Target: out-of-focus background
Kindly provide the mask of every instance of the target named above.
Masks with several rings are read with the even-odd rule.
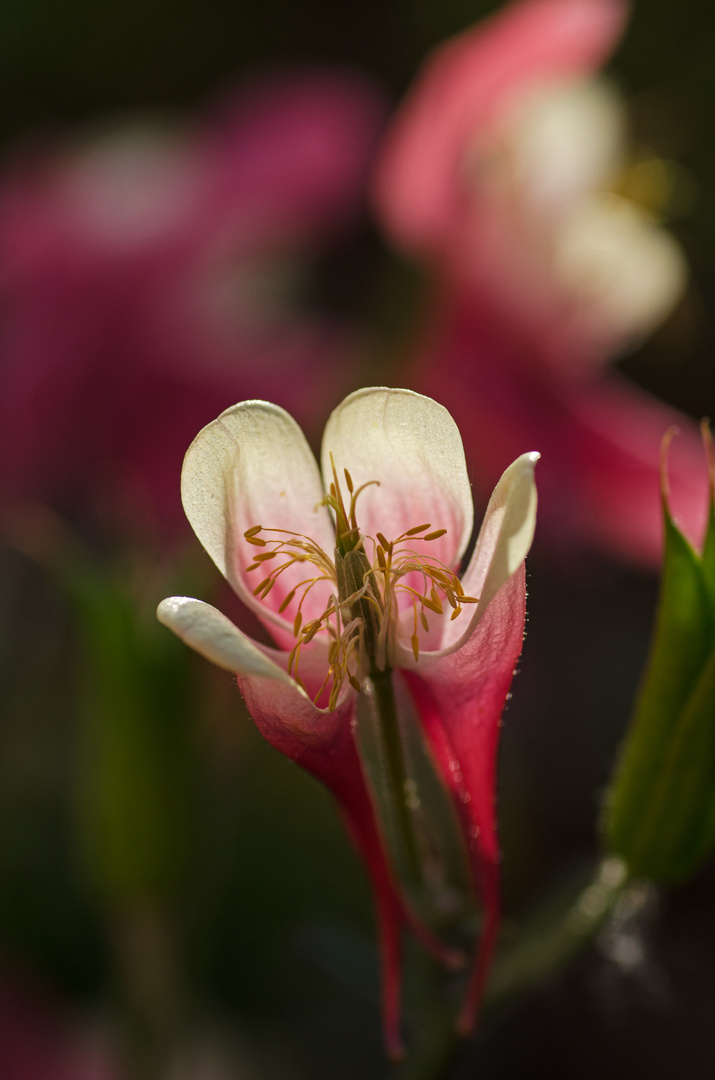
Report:
[[[493,3],[415,0],[231,3],[226,0],[6,1],[0,13],[0,375],[2,539],[0,565],[0,1074],[8,1080],[120,1077],[117,1045],[165,1042],[176,1077],[296,1080],[388,1076],[380,1040],[376,943],[367,883],[324,790],[261,741],[229,676],[211,669],[154,623],[155,602],[174,592],[205,596],[236,616],[236,608],[182,520],[178,486],[181,455],[198,428],[246,396],[274,399],[297,415],[315,446],[329,411],[353,388],[378,383],[413,385],[404,355],[425,285],[391,246],[369,205],[368,185],[392,111],[432,47],[496,9]],[[500,802],[507,917],[514,922],[548,887],[593,855],[600,801],[645,659],[657,589],[656,569],[612,554],[543,542],[529,561],[529,632],[502,739]],[[715,1067],[710,1027],[715,998],[715,867],[710,863],[693,882],[647,897],[632,921],[610,931],[564,975],[489,1017],[452,1071],[456,1078],[702,1078]],[[672,164],[668,222],[691,266],[689,284],[671,316],[617,364],[632,381],[695,419],[715,413],[714,323],[715,289],[715,11],[702,0],[640,0],[608,69],[629,107],[632,138]]]

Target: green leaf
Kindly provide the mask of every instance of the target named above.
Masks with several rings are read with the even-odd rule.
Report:
[[[710,502],[708,523],[703,546],[702,562],[704,575],[712,598],[715,604],[715,494],[711,488]]]
[[[606,804],[604,831],[608,848],[625,859],[632,874],[649,877],[657,881],[674,881],[688,876],[715,841],[715,588],[715,519],[712,512],[702,558],[698,555],[677,528],[666,509],[664,567],[654,641],[634,715]]]
[[[132,604],[120,587],[98,575],[94,581],[85,578],[78,610],[81,631],[83,721],[81,732],[78,805],[80,844],[85,869],[97,888],[116,899],[128,896],[161,894],[175,886],[183,867],[190,828],[191,742],[185,657],[152,626],[143,626]]]
[[[192,798],[195,788],[195,748],[193,729],[191,674],[182,646],[155,622],[152,602],[144,610],[137,599],[136,568],[131,564],[99,564],[78,544],[64,537],[48,551],[45,563],[72,606],[76,618],[80,720],[78,728],[76,798],[77,851],[82,873],[95,889],[112,900],[164,895],[178,886],[185,870],[192,831]]]

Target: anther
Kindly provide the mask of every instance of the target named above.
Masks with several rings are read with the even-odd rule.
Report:
[[[295,595],[296,589],[292,589],[286,596],[281,603],[278,609],[279,613],[283,613],[293,599]]]

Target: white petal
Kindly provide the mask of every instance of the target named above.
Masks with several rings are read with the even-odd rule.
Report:
[[[266,529],[282,529],[309,535],[332,558],[335,535],[328,510],[316,507],[324,495],[317,463],[299,426],[282,408],[262,401],[246,401],[227,410],[199,433],[187,452],[182,473],[182,499],[188,518],[203,546],[243,600],[269,628],[281,645],[292,645],[293,612],[289,606],[285,618],[276,612],[282,600],[297,583],[313,574],[299,563],[281,575],[269,596],[261,602],[251,594],[264,575],[259,569],[246,576],[245,569],[263,549],[249,545],[242,534],[257,524]],[[332,589],[327,583],[314,587],[303,609],[304,621],[323,610]]]
[[[231,672],[266,677],[298,687],[285,670],[267,656],[223,614],[210,605],[198,600],[186,597],[172,597],[162,601],[157,608],[157,618],[188,645],[211,662]]]
[[[327,423],[322,444],[322,467],[326,484],[331,473],[331,452],[334,458],[339,481],[343,485],[343,469],[348,468],[356,488],[371,481],[379,481],[379,487],[370,486],[360,495],[357,505],[357,522],[363,534],[374,536],[379,530],[391,541],[410,528],[429,523],[434,531],[445,527],[447,535],[425,546],[433,556],[454,567],[470,538],[473,522],[473,504],[461,439],[457,427],[448,411],[432,399],[404,389],[370,388],[358,391],[347,398],[334,410]]]
[[[613,194],[595,193],[565,216],[554,236],[557,273],[566,286],[574,291],[592,320],[594,338],[605,333],[617,339],[627,339],[648,334],[666,317],[682,294],[687,280],[687,264],[681,248],[673,236],[653,222],[646,213],[633,203]]]
[[[534,210],[550,219],[557,217],[592,190],[610,185],[622,167],[625,111],[619,95],[611,85],[599,79],[582,79],[575,81],[546,83],[519,97],[503,123],[508,140],[514,178],[521,196]]]
[[[505,471],[492,494],[471,560],[462,578],[465,594],[480,598],[474,613],[465,627],[468,610],[455,620],[443,623],[444,633],[439,653],[455,651],[470,637],[490,602],[502,586],[518,568],[528,553],[533,539],[536,518],[537,494],[534,479],[534,469],[540,455],[534,451],[520,456]]]

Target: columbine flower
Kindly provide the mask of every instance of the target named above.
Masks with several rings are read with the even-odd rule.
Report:
[[[271,384],[308,427],[324,414],[326,404],[348,388],[346,375],[357,346],[357,332],[342,320],[305,308],[303,295],[316,258],[357,218],[367,163],[383,109],[371,84],[347,73],[311,71],[255,79],[193,120],[170,126],[138,120],[81,139],[67,135],[61,143],[15,152],[0,177],[0,247],[3,251],[0,386],[0,498],[40,498],[64,505],[96,504],[98,492],[139,520],[173,527],[181,517],[175,479],[188,441],[230,399],[264,395]]]
[[[400,248],[427,263],[439,279],[431,333],[421,335],[421,372],[410,382],[429,393],[435,385],[463,428],[474,479],[488,493],[504,461],[532,444],[551,447],[540,480],[542,525],[551,526],[555,540],[577,539],[653,565],[659,562],[662,536],[657,465],[661,435],[675,422],[684,433],[673,459],[680,515],[695,534],[704,523],[699,438],[696,425],[604,368],[613,357],[655,329],[670,312],[685,287],[686,267],[681,249],[659,220],[674,170],[652,155],[636,155],[626,139],[625,108],[616,90],[596,75],[620,36],[628,9],[621,0],[519,0],[441,47],[430,59],[387,134],[375,184],[376,207],[388,233]]]
[[[472,531],[473,507],[460,436],[448,412],[432,400],[409,391],[372,388],[350,395],[330,416],[322,442],[323,479],[300,428],[282,408],[253,400],[229,409],[199,433],[186,456],[182,478],[183,505],[199,539],[238,594],[275,638],[277,650],[250,640],[214,607],[180,596],[161,602],[158,618],[204,656],[235,674],[251,715],[268,741],[323,781],[332,791],[372,877],[381,932],[386,1035],[392,1053],[399,1053],[399,928],[406,922],[428,945],[435,946],[401,895],[357,751],[354,730],[357,712],[365,706],[394,732],[397,696],[410,693],[438,768],[457,805],[473,870],[486,910],[480,948],[461,1022],[466,1029],[473,1023],[498,924],[498,851],[495,820],[495,761],[499,718],[522,644],[525,598],[523,561],[531,542],[535,517],[534,454],[523,455],[506,470],[493,495],[472,556],[460,577],[460,563]],[[405,814],[410,784],[397,750],[392,763],[399,788],[397,813]]]

